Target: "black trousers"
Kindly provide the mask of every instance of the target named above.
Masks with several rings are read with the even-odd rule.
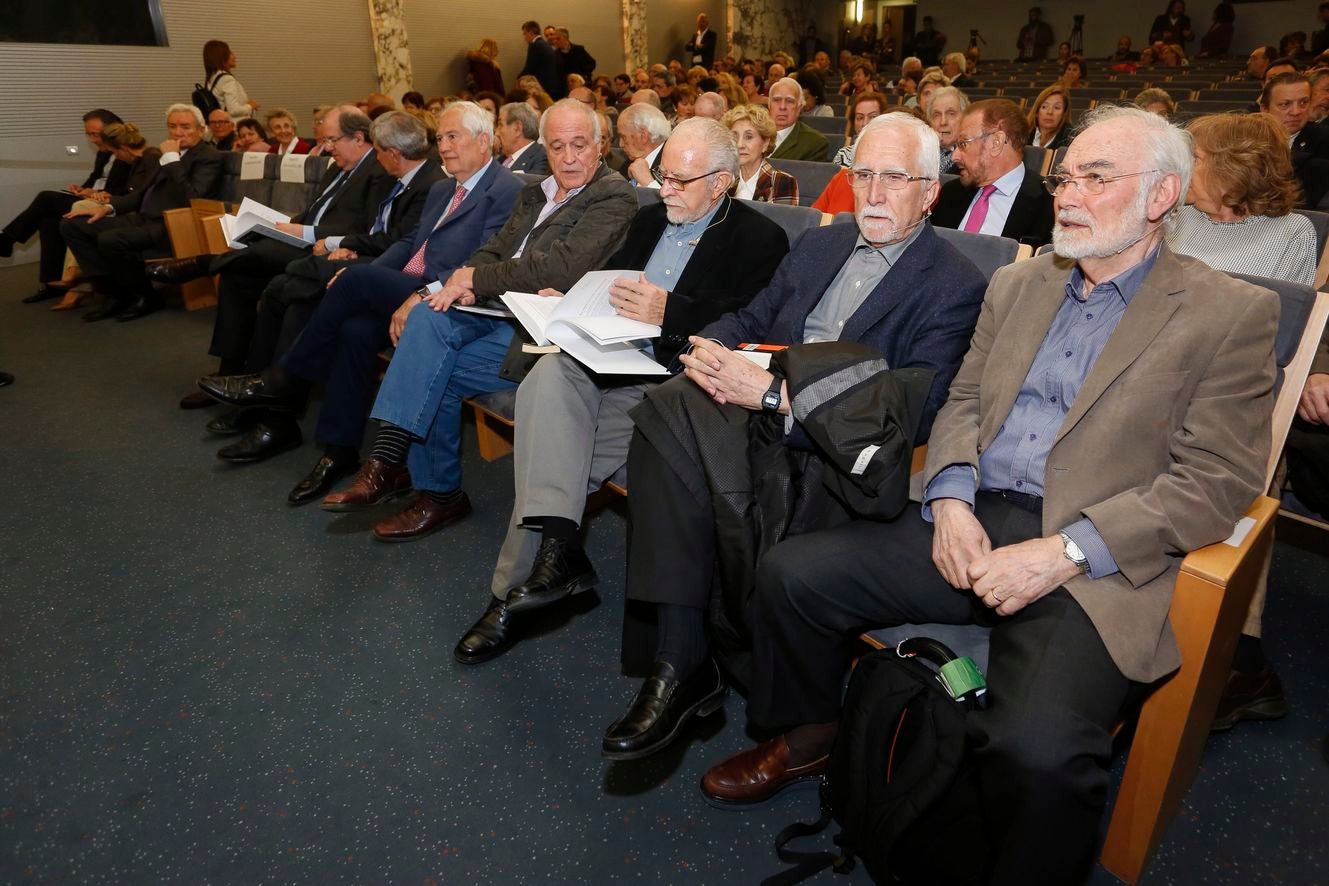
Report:
[[[41,191],[32,201],[27,208],[20,213],[2,230],[18,243],[25,242],[35,234],[40,234],[39,281],[45,282],[59,279],[62,275],[66,243],[60,232],[62,217],[80,197],[57,191]]]
[[[260,372],[290,350],[321,301],[326,287],[337,271],[371,259],[332,262],[322,256],[306,255],[289,263],[282,273],[272,278],[264,289],[258,307],[258,314],[245,366],[247,372]]]
[[[81,217],[63,220],[59,228],[84,275],[102,278],[110,294],[118,301],[126,301],[151,292],[151,285],[145,273],[144,258],[169,253],[169,238],[163,221],[159,218],[150,218],[139,213],[128,213],[101,219],[92,223]]]
[[[223,372],[240,372],[246,363],[257,322],[257,305],[262,294],[272,279],[283,272],[288,264],[307,255],[309,250],[271,240],[264,240],[244,249],[232,251],[211,260],[209,273],[220,275],[217,310],[209,353],[221,359]]]
[[[789,538],[769,551],[758,568],[758,588],[750,609],[754,663],[748,715],[761,726],[786,729],[799,724],[836,720],[853,639],[865,628],[902,624],[991,622],[987,709],[969,715],[969,745],[977,763],[984,816],[995,853],[992,883],[1082,883],[1094,858],[1098,827],[1107,797],[1112,726],[1140,688],[1120,674],[1088,616],[1063,588],[1058,589],[1010,617],[995,617],[969,592],[950,588],[931,562],[932,528],[914,506],[893,523],[858,521],[838,528]],[[979,493],[975,511],[996,548],[1042,535],[1039,517],[991,493]]]

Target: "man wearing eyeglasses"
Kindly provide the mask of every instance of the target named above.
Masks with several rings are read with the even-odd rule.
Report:
[[[727,685],[715,658],[741,683],[753,686],[745,661],[747,601],[767,550],[752,543],[796,519],[794,533],[864,515],[894,515],[905,505],[913,440],[924,441],[973,330],[986,281],[969,260],[938,237],[926,220],[936,194],[940,144],[934,131],[912,115],[888,114],[872,120],[861,132],[852,169],[855,221],[810,229],[797,238],[769,285],[744,309],[725,315],[690,338],[691,350],[679,358],[685,374],[656,387],[632,413],[635,429],[627,461],[631,512],[623,654],[628,669],[649,674],[626,712],[606,730],[601,752],[612,759],[632,759],[658,752],[676,738],[691,717],[718,709]],[[730,349],[742,343],[791,347],[766,369]]]
[[[341,106],[330,110],[323,120],[320,140],[332,160],[308,206],[288,223],[275,225],[281,231],[304,240],[309,245],[297,246],[267,238],[221,254],[206,254],[155,265],[148,271],[151,278],[164,283],[180,283],[203,276],[219,274],[218,303],[209,353],[220,359],[219,375],[234,375],[243,372],[257,322],[257,304],[266,286],[292,262],[309,255],[327,255],[327,237],[368,234],[378,217],[381,206],[396,182],[377,160],[371,135],[371,120],[354,106]],[[193,393],[181,401],[182,408],[193,408],[211,402]],[[227,425],[210,429],[228,436],[243,431],[243,427]]]
[[[628,411],[659,383],[655,377],[597,375],[562,353],[543,356],[517,390],[514,450],[515,504],[482,617],[459,641],[453,655],[462,664],[478,664],[505,652],[520,636],[533,610],[556,604],[596,582],[594,570],[580,543],[579,527],[587,496],[623,468],[633,427]],[[657,176],[662,200],[638,211],[623,245],[605,266],[627,272],[611,288],[611,298],[619,315],[661,327],[663,334],[652,342],[654,359],[668,367],[687,344],[687,337],[727,312],[740,309],[765,287],[788,250],[787,236],[781,226],[726,194],[737,176],[737,152],[728,131],[717,120],[695,119],[681,122],[665,144]]]
[[[931,218],[937,226],[1004,237],[1037,246],[1050,242],[1053,222],[1052,201],[1036,172],[1027,168],[1024,161],[1023,147],[1028,140],[1028,122],[1014,103],[1003,99],[991,99],[971,104],[961,118],[952,161],[959,178],[943,185]]]
[[[987,292],[974,337],[928,440],[922,512],[911,508],[891,523],[863,521],[787,540],[766,555],[752,612],[754,668],[747,713],[760,725],[782,734],[709,770],[702,784],[708,798],[731,807],[760,802],[823,771],[838,726],[842,683],[855,636],[866,627],[912,623],[980,624],[991,628],[986,709],[969,712],[966,726],[975,775],[958,786],[973,791],[984,821],[956,861],[969,870],[934,872],[942,882],[1077,883],[1087,879],[1107,793],[1112,730],[1127,705],[1180,664],[1167,610],[1183,554],[1224,538],[1263,486],[1269,448],[1278,300],[1275,295],[1170,252],[1163,239],[1169,216],[1186,193],[1193,159],[1187,134],[1141,109],[1112,107],[1092,114],[1047,185],[1056,198],[1055,252],[998,269]]]

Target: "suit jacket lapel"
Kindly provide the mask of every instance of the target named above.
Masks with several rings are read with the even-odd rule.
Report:
[[[1044,188],[1036,175],[1026,167],[1025,174],[1013,202],[1001,235],[1020,240],[1013,232],[1023,231],[1028,225],[1030,216],[1037,206],[1038,192]]]
[[[1130,303],[1113,333],[1089,372],[1062,424],[1054,444],[1066,435],[1106,390],[1154,340],[1180,304],[1174,295],[1185,290],[1180,264],[1164,244],[1152,269]]]

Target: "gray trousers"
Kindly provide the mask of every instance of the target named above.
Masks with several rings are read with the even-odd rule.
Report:
[[[541,527],[524,525],[529,518],[552,516],[581,522],[587,495],[598,489],[625,464],[634,426],[628,413],[657,382],[638,382],[635,377],[598,377],[564,354],[544,355],[519,386],[515,409],[514,468],[515,499],[512,515],[491,582],[492,594],[504,600],[509,590],[526,579],[541,541]]]

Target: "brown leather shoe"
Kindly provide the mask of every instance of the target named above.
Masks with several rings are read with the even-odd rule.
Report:
[[[801,783],[820,781],[827,769],[829,756],[825,755],[810,763],[796,767],[790,766],[790,751],[783,734],[735,755],[710,768],[702,779],[701,790],[707,802],[720,808],[742,807],[766,802],[785,790]]]
[[[412,503],[399,513],[376,524],[373,531],[375,540],[386,542],[406,542],[420,539],[464,518],[473,511],[467,495],[463,491],[452,502],[445,504],[437,502],[428,495],[421,493]]]
[[[322,509],[335,512],[346,512],[364,509],[406,494],[412,488],[409,472],[405,465],[390,465],[377,458],[370,457],[363,464],[350,485],[342,491],[330,494],[323,499]]]
[[[1272,668],[1267,665],[1260,670],[1252,673],[1243,673],[1235,670],[1231,671],[1223,694],[1220,699],[1211,728],[1211,732],[1225,732],[1242,720],[1267,720],[1278,719],[1286,715],[1289,709],[1280,680]]]

